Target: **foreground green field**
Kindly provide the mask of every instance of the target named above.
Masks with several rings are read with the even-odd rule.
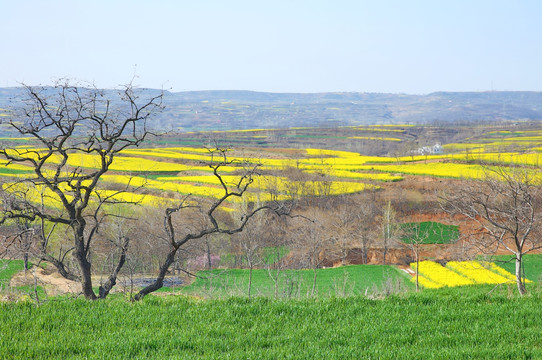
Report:
[[[119,297],[95,302],[56,299],[39,307],[31,303],[0,303],[0,358],[92,358],[123,359],[127,358],[236,359],[346,359],[377,358],[382,359],[541,358],[542,298],[540,292],[519,299],[504,286],[490,293],[492,287],[474,286],[389,297],[383,300],[371,300],[361,297],[298,300],[283,300],[232,298],[225,300],[202,301],[174,296],[163,298],[150,296],[135,304]]]

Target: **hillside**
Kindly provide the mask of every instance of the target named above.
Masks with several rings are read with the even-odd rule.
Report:
[[[542,92],[440,92],[423,95],[372,93],[315,93],[311,94],[289,93],[272,93],[245,91],[196,91],[192,92],[166,92],[164,97],[165,111],[154,120],[154,128],[188,131],[220,130],[260,128],[280,128],[302,126],[319,126],[330,127],[347,125],[423,123],[463,123],[494,121],[537,120],[542,119]],[[22,88],[0,88],[0,115],[14,103],[20,101]],[[159,91],[154,89],[142,89],[142,97]]]

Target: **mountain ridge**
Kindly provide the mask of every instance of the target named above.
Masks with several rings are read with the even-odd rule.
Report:
[[[275,128],[305,126],[331,126],[407,123],[416,124],[439,123],[462,123],[523,120],[532,121],[542,120],[542,91],[502,91],[460,92],[440,91],[422,95],[356,92],[290,93],[262,92],[247,90],[205,90],[177,92],[164,91],[165,110],[154,119],[151,125],[158,128],[186,131],[224,130],[258,128]],[[22,87],[0,88],[0,110],[20,105],[19,101],[24,92]],[[142,88],[138,90],[143,97],[155,94],[162,90]],[[115,90],[105,90],[113,96]]]

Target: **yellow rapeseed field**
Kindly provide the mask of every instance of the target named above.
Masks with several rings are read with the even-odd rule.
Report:
[[[195,196],[210,197],[218,198],[223,195],[223,190],[217,187],[209,186],[204,186],[187,183],[179,183],[168,181],[159,181],[139,176],[119,175],[104,175],[102,179],[105,182],[118,183],[124,185],[128,185],[135,188],[146,188],[182,194],[186,195],[190,194]]]
[[[484,267],[483,264],[476,261],[465,261],[459,262],[455,261],[451,261],[446,264],[446,267],[472,280],[477,283],[486,284],[499,284],[508,282],[510,279],[497,273],[492,271],[490,267]]]
[[[418,274],[418,281],[421,286],[428,289],[434,289],[443,287],[443,285],[439,283],[437,283],[431,280],[420,274]],[[412,282],[415,282],[415,278],[411,278]]]
[[[386,181],[384,182],[393,181],[398,181],[404,178],[401,176],[395,175],[388,173],[363,173],[351,171],[331,169],[329,170],[323,171],[311,169],[305,171],[311,173],[323,173],[329,176],[340,178],[346,178],[363,180],[378,181]]]
[[[379,171],[417,175],[454,178],[461,178],[480,179],[484,177],[485,173],[482,165],[470,164],[435,162],[429,162],[427,163],[412,163],[392,165],[362,165],[357,168],[361,170]]]
[[[447,263],[445,267],[433,261],[421,261],[419,268],[419,280],[421,285],[428,288],[451,287],[478,284],[500,284],[504,283],[515,282],[515,276],[491,262],[471,261],[451,261]],[[411,266],[416,272],[416,263],[412,263]],[[414,277],[411,281],[415,281]]]
[[[435,262],[431,261],[420,261],[419,264],[419,269],[416,269],[416,263],[412,263],[411,266],[414,271],[418,271],[419,273],[440,287],[448,286],[451,287],[457,286],[470,285],[475,284],[475,282],[465,277],[450,269],[446,268]]]
[[[297,195],[334,195],[358,192],[376,187],[372,185],[357,182],[339,181],[291,181],[284,177],[268,176],[253,176],[253,182],[250,187],[250,191],[255,193],[257,188],[260,193],[266,193],[281,194],[280,198],[285,199],[294,192]],[[188,184],[175,184],[170,182],[175,181],[193,184],[202,190],[208,187],[200,185],[209,184],[217,188],[211,192],[204,195],[209,196],[221,196],[223,192],[218,178],[213,175],[208,176],[187,176],[165,177],[158,177],[157,180],[163,183],[168,182],[169,185],[161,187],[163,189],[178,186],[179,192],[187,188]],[[234,190],[234,186],[239,183],[240,176],[222,176],[224,183]],[[150,187],[160,188],[160,185],[154,185],[155,181],[149,180]],[[192,186],[188,187],[193,190]],[[195,194],[192,190],[190,193]]]
[[[190,167],[186,165],[168,162],[158,161],[142,158],[116,156],[110,168],[112,171],[135,172],[175,172],[186,171],[190,169]],[[68,165],[75,167],[90,168],[98,168],[100,165],[100,157],[96,155],[82,154],[71,154],[69,158]]]
[[[536,167],[540,165],[540,154],[536,152],[525,153],[509,152],[504,153],[484,152],[482,147],[475,151],[422,156],[418,155],[395,157],[365,156],[355,152],[324,149],[306,148],[306,155],[300,155],[296,152],[291,153],[291,158],[273,158],[272,154],[262,158],[233,156],[227,157],[234,162],[229,166],[221,167],[219,173],[226,174],[223,178],[230,187],[235,185],[244,169],[259,166],[263,172],[279,174],[281,170],[292,167],[311,174],[323,174],[322,178],[317,180],[293,181],[284,176],[276,175],[255,176],[254,182],[250,187],[251,197],[257,196],[261,198],[284,199],[290,196],[304,196],[333,195],[363,191],[376,187],[357,181],[400,181],[403,174],[449,178],[481,179],[486,176],[487,168],[470,162],[477,160],[489,163],[518,164]],[[102,180],[107,182],[146,188],[169,192],[168,197],[175,193],[214,198],[222,196],[223,190],[207,164],[211,158],[208,149],[185,147],[168,147],[166,148],[138,148],[123,151],[122,155],[116,156],[109,172]],[[84,171],[97,168],[100,164],[100,157],[93,154],[70,154],[65,170],[67,175],[72,168],[80,168]],[[0,176],[30,176],[23,173],[33,170],[28,166],[18,163],[7,165],[6,161],[0,161]],[[526,142],[534,142],[542,139],[539,133],[532,133],[527,136],[513,136],[506,140],[493,139],[493,142],[512,142],[517,139]],[[398,127],[352,127],[352,129],[396,132],[405,131]],[[22,148],[11,151],[30,151],[36,157],[45,150]],[[45,166],[47,168],[59,163],[60,157],[52,157]],[[165,173],[152,180],[139,175]],[[454,144],[461,147],[484,146],[488,144]],[[531,168],[533,175],[539,176],[535,168]],[[264,131],[265,128],[247,131]],[[167,172],[177,176],[165,176]],[[308,177],[316,179],[315,175]]]
[[[37,187],[26,183],[7,183],[2,186],[5,190],[21,197],[38,207],[43,204],[46,208],[55,209],[61,211],[63,208],[61,201],[57,194],[42,185]],[[149,205],[154,207],[167,205],[171,205],[172,199],[146,194],[140,194],[127,191],[103,190],[98,190],[92,194],[90,201],[91,205],[99,203],[99,198],[103,199],[109,197],[108,201],[113,201],[137,203],[143,205]],[[69,201],[74,199],[66,185],[61,187]]]

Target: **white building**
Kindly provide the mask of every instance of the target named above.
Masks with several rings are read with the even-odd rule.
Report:
[[[418,153],[421,155],[425,155],[442,154],[443,152],[443,150],[442,145],[441,145],[437,143],[438,144],[436,144],[432,146],[425,146],[418,149]]]

